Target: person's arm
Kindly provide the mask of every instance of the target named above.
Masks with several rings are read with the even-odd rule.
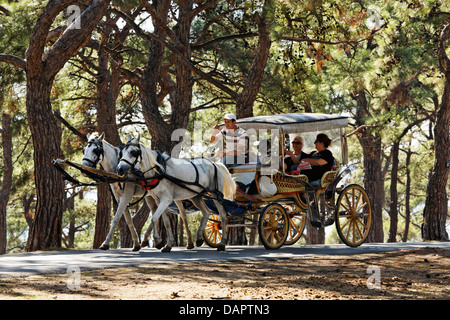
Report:
[[[218,125],[216,125],[213,130],[212,133],[211,140],[210,138],[210,143],[212,143],[216,141],[216,137],[217,137],[219,133],[220,135],[220,126]]]
[[[327,161],[323,159],[318,159],[304,158],[306,159],[301,159],[304,161],[310,163],[310,165],[315,166],[322,166],[327,164]]]
[[[293,162],[293,164],[297,165],[301,162],[300,161],[294,153],[293,151],[289,150],[286,149],[285,152],[286,155],[289,155]]]

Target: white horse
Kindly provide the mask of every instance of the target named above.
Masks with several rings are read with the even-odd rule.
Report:
[[[142,170],[141,175],[146,178],[149,183],[156,186],[149,192],[159,205],[152,217],[155,230],[154,237],[158,236],[156,221],[160,216],[174,200],[181,200],[190,199],[203,215],[201,223],[197,233],[197,247],[203,243],[203,231],[210,215],[210,211],[202,199],[206,192],[213,200],[219,212],[223,230],[226,230],[226,212],[221,200],[223,198],[234,200],[236,185],[226,167],[221,163],[214,163],[206,159],[182,159],[172,158],[166,155],[161,155],[158,151],[151,150],[139,142],[140,136],[135,139],[129,141],[122,151],[122,156],[117,167],[117,173],[121,176],[135,171],[135,166],[139,164]],[[221,242],[217,250],[224,251],[227,240],[226,232],[223,232]],[[144,235],[144,241],[149,237],[149,229]]]
[[[110,242],[112,238],[114,230],[123,214],[132,236],[133,242],[133,251],[139,251],[141,247],[148,245],[148,236],[145,243],[139,243],[139,237],[132,221],[131,215],[126,208],[133,197],[144,197],[145,191],[142,187],[131,181],[126,183],[116,183],[110,184],[114,196],[118,201],[118,207],[114,217],[108,234],[105,240],[99,248],[103,250],[108,250]],[[104,133],[99,137],[92,135],[88,138],[88,143],[84,150],[84,157],[81,164],[95,168],[97,164],[100,164],[104,171],[114,174],[120,158],[120,149],[113,146],[104,139]],[[183,219],[186,230],[188,241],[187,249],[190,249],[194,247],[191,234],[187,222],[187,218],[184,206],[181,202],[176,202],[182,219]],[[144,198],[151,211],[155,213],[157,206],[155,200],[149,195]],[[169,220],[165,212],[163,215],[164,224],[169,235],[169,240],[172,233]],[[170,252],[173,243],[173,239],[163,248],[162,252]],[[159,242],[156,246],[158,249],[162,249],[163,243]],[[149,233],[151,232],[153,225],[153,221],[149,228]]]

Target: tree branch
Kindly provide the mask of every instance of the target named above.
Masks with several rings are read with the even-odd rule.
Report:
[[[31,38],[30,44],[25,54],[27,62],[32,64],[36,66],[40,64],[41,62],[49,31],[52,24],[55,19],[60,13],[62,11],[70,5],[76,3],[76,0],[50,0],[47,4],[43,11],[39,16],[35,25]],[[36,72],[40,72],[40,70],[35,70]]]
[[[92,30],[97,26],[98,22],[102,17],[106,11],[109,1],[105,0],[92,0],[89,5],[82,13],[80,17],[81,28],[78,29],[70,26],[66,28],[64,32],[43,58],[50,73],[50,76],[54,76],[64,65],[70,58],[78,52],[78,50],[90,40]]]
[[[192,19],[196,16],[203,11],[208,9],[209,8],[213,5],[217,3],[217,0],[209,0],[211,1],[206,1],[206,2],[200,5],[191,12],[190,17]]]
[[[6,8],[4,6],[0,6],[0,12],[2,12],[6,15],[8,16],[10,15],[10,11]]]
[[[26,71],[26,61],[20,58],[13,55],[5,54],[0,54],[0,62],[5,62],[9,64],[13,65],[20,68],[25,71]]]
[[[144,0],[140,0],[140,2],[151,16],[154,22],[157,26],[163,30],[167,37],[168,37],[173,41],[179,43],[181,43],[179,41],[175,41],[176,37],[176,36],[172,31],[171,29],[167,27],[167,26],[161,19],[157,13],[154,7],[147,2],[149,1]]]
[[[438,54],[440,67],[442,72],[445,73],[450,69],[450,61],[445,51],[446,49],[445,43],[446,41],[450,36],[450,23],[447,23],[444,27],[440,35],[439,39],[439,43]]]
[[[281,37],[282,41],[283,40],[298,42],[318,43],[325,44],[333,45],[344,44],[357,44],[364,41],[368,40],[368,38],[366,38],[358,40],[350,40],[330,41],[321,40],[315,39],[305,38],[287,37]]]
[[[169,50],[180,58],[180,61],[190,68],[193,72],[200,76],[203,79],[209,82],[220,89],[228,94],[233,98],[236,99],[238,95],[233,90],[229,88],[199,69],[195,67],[191,61],[182,55],[180,51],[172,45],[166,42],[161,38],[153,33],[147,33],[140,29],[140,28],[129,16],[122,12],[118,10],[113,10],[113,12],[119,15],[133,28],[137,35],[146,40],[150,42],[150,41],[154,40],[160,43]]]
[[[80,132],[75,128],[67,121],[62,117],[59,111],[55,111],[54,114],[54,116],[64,124],[69,130],[82,139],[82,141],[87,142],[87,136],[83,134]]]
[[[243,38],[253,37],[258,36],[258,33],[254,33],[250,32],[249,33],[239,34],[226,36],[217,38],[206,42],[202,44],[194,45],[191,46],[192,49],[195,50],[201,49],[205,47],[210,46],[218,42],[219,42],[236,39]]]

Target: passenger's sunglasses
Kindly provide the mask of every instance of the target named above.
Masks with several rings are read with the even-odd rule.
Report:
[[[301,145],[303,143],[294,141],[291,143],[294,144]]]

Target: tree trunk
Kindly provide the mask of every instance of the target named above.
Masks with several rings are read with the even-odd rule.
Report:
[[[98,55],[97,100],[97,129],[98,133],[105,133],[105,140],[116,146],[121,144],[120,135],[119,137],[116,119],[116,103],[120,88],[120,66],[115,63],[112,64],[110,70],[108,61],[110,56],[104,48],[110,39],[112,32],[111,21],[108,21],[105,26],[103,37],[99,46]],[[99,248],[105,239],[109,231],[111,218],[112,200],[110,189],[107,184],[102,184],[97,187],[97,205],[94,240],[93,247]],[[127,227],[119,229],[121,233],[128,233],[131,239],[131,234]]]
[[[170,152],[170,143],[171,131],[169,126],[164,120],[159,111],[158,94],[158,82],[160,78],[161,68],[164,56],[164,48],[162,44],[157,41],[153,40],[150,43],[150,50],[148,60],[143,72],[142,80],[139,85],[142,108],[144,119],[152,138],[152,148],[161,151],[166,151]],[[171,1],[164,0],[159,2],[155,3],[155,10],[162,23],[166,23]],[[164,32],[159,24],[154,21],[154,33],[160,37],[164,37]]]
[[[194,81],[191,69],[186,64],[182,62],[182,58],[189,61],[191,60],[191,52],[190,35],[192,19],[192,13],[194,2],[193,0],[184,0],[179,2],[179,13],[178,22],[175,28],[174,28],[177,39],[182,45],[179,50],[182,56],[175,55],[176,77],[176,82],[174,103],[172,103],[171,128],[172,132],[177,129],[186,129],[188,124],[192,100],[192,93]],[[179,141],[175,141],[170,144],[171,150]],[[176,153],[174,156],[178,156]]]
[[[98,249],[106,238],[109,231],[111,218],[111,207],[112,209],[111,200],[112,202],[110,191],[108,184],[102,184],[97,187],[97,208],[96,213],[94,234],[93,247],[94,249]]]
[[[449,138],[450,114],[450,61],[445,53],[447,39],[450,37],[450,24],[446,23],[440,37],[438,54],[441,70],[444,74],[445,78],[444,90],[439,109],[437,113],[434,131],[435,140],[434,147],[435,160],[427,188],[427,193],[423,217],[422,236],[424,240],[449,240],[448,234],[445,228],[448,214],[448,200],[446,191],[450,166],[450,142]]]
[[[91,0],[80,16],[80,28],[68,27],[50,48],[46,48],[48,33],[54,21],[61,12],[75,2],[71,0],[55,0],[48,3],[39,16],[30,39],[30,43],[26,53],[26,59],[18,65],[26,71],[27,79],[27,97],[26,102],[28,122],[32,136],[34,149],[34,161],[35,183],[37,201],[34,222],[29,234],[26,251],[42,250],[61,247],[62,215],[64,207],[64,185],[61,174],[51,166],[53,160],[62,156],[60,148],[61,140],[61,134],[51,107],[50,98],[52,85],[55,77],[65,64],[90,38],[90,34],[104,14],[109,3],[107,0]]]
[[[392,162],[391,173],[390,196],[390,210],[389,208],[390,224],[388,242],[396,242],[397,229],[398,225],[398,198],[397,185],[398,175],[399,153],[399,147],[400,143],[399,141],[395,141],[392,148]]]
[[[405,228],[402,237],[402,242],[407,242],[409,230],[410,222],[410,200],[411,180],[410,165],[412,153],[411,148],[411,141],[409,147],[409,148],[406,152],[406,177],[405,198]]]
[[[26,251],[44,250],[61,247],[62,215],[64,207],[64,184],[61,174],[50,165],[54,159],[62,158],[62,153],[60,148],[61,142],[61,132],[57,125],[57,121],[53,114],[50,100],[50,96],[53,80],[42,76],[43,71],[40,76],[32,77],[27,76],[27,97],[26,101],[28,121],[33,140],[34,152],[34,171],[37,201],[34,222],[29,234]]]
[[[307,231],[305,237],[306,240],[306,244],[324,244],[325,242],[325,230],[323,227],[317,228],[312,226],[310,223],[309,218],[306,223],[306,229]]]
[[[74,248],[75,246],[75,237],[76,229],[75,222],[75,218],[73,218],[70,220],[68,233],[67,240],[67,248]]]
[[[257,12],[255,17],[258,24],[258,43],[255,56],[254,58],[243,88],[242,92],[238,95],[236,103],[236,114],[237,118],[253,117],[253,105],[257,97],[262,81],[271,45],[270,32],[271,23],[274,17],[274,13],[275,9],[273,0],[265,0],[262,17],[259,17]]]
[[[31,230],[32,226],[34,219],[34,213],[31,208],[32,206],[33,201],[35,197],[34,193],[28,196],[25,195],[20,198],[21,202],[24,210],[23,209],[23,214],[29,228]]]
[[[364,175],[364,187],[369,199],[371,206],[373,219],[371,229],[366,242],[384,242],[384,237],[382,215],[382,210],[384,202],[384,182],[382,174],[381,143],[381,137],[378,131],[370,129],[363,129],[357,136],[363,151]],[[358,109],[355,119],[358,126],[363,125],[365,117],[369,116],[368,109],[368,103],[365,96],[365,93],[362,89],[355,98],[358,103]]]
[[[12,162],[12,145],[11,122],[11,116],[5,112],[2,116],[2,126],[0,129],[2,139],[3,155],[3,162],[4,166],[3,171],[3,179],[1,188],[0,193],[0,255],[6,253],[7,247],[7,206],[9,199],[11,190],[13,169]]]

